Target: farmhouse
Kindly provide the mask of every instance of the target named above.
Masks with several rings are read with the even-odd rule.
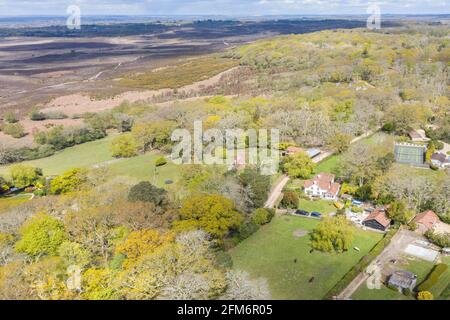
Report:
[[[379,208],[374,211],[367,216],[367,218],[361,223],[366,227],[382,231],[386,231],[389,227],[391,223],[391,221],[387,216],[385,210],[381,208]]]
[[[425,166],[427,148],[425,146],[407,143],[396,143],[394,149],[395,158],[396,162],[416,166]]]
[[[450,168],[450,157],[449,157],[442,153],[434,153],[431,157],[431,163],[435,166],[441,168]]]
[[[406,289],[413,290],[416,285],[417,281],[417,277],[418,276],[413,273],[406,271],[402,270],[398,270],[393,273],[390,277],[388,283],[389,286],[392,286],[396,288],[401,292]]]
[[[438,223],[440,222],[439,218],[433,211],[429,210],[421,213],[417,215],[416,216],[413,220],[417,225],[417,229],[420,233],[424,233],[429,230],[433,230]]]
[[[304,181],[305,193],[310,196],[328,200],[338,200],[338,195],[340,188],[340,184],[334,182],[335,177],[333,174],[325,173],[319,173],[317,176],[310,180]]]

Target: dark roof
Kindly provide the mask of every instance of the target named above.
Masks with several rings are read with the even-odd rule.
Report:
[[[376,210],[369,214],[365,220],[362,222],[368,222],[366,221],[374,220],[384,227],[386,228],[390,225],[391,221],[386,215],[385,211],[382,209],[376,209]]]
[[[391,276],[389,280],[389,284],[395,285],[396,287],[403,288],[403,289],[410,288],[415,285],[417,280],[417,276],[413,273],[408,271],[400,270],[394,272]]]
[[[431,156],[431,160],[436,160],[442,163],[446,163],[449,162],[449,161],[446,155],[442,153],[435,153]]]

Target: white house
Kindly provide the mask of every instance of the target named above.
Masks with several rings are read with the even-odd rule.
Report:
[[[310,180],[304,181],[305,193],[310,196],[328,200],[338,200],[338,195],[340,188],[340,184],[334,182],[335,176],[332,174],[325,173],[321,173],[317,175],[317,176]]]

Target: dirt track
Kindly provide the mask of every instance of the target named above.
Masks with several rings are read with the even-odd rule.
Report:
[[[402,256],[404,251],[408,245],[421,238],[417,233],[405,229],[401,229],[394,236],[391,240],[390,244],[385,248],[372,264],[376,265],[382,269],[390,260],[397,259]],[[368,279],[370,275],[366,272],[362,272],[335,298],[338,300],[346,300],[351,299],[351,297],[361,285],[364,285],[364,282]]]

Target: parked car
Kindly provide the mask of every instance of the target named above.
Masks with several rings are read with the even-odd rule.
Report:
[[[296,215],[309,216],[309,212],[308,212],[304,210],[296,210],[295,213]]]
[[[322,214],[318,212],[313,212],[312,211],[311,216],[317,218],[321,218],[322,216]]]

